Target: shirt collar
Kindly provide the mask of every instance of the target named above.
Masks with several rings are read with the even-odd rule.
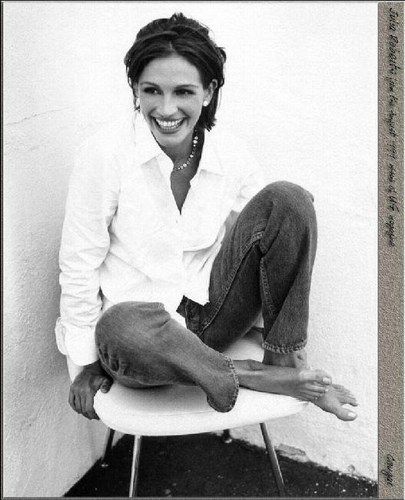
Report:
[[[132,119],[133,125],[135,132],[135,143],[137,151],[137,163],[140,165],[145,163],[154,158],[157,158],[163,156],[168,158],[159,146],[152,134],[146,121],[141,113],[135,112]],[[199,170],[204,170],[221,175],[223,174],[223,170],[216,146],[216,142],[213,132],[206,131],[203,149],[200,161]]]
[[[140,112],[134,112],[132,119],[135,136],[135,143],[137,154],[137,164],[141,165],[147,162],[153,158],[157,157],[163,153],[153,136],[144,118]]]
[[[199,168],[201,170],[205,170],[216,174],[223,175],[223,170],[219,154],[218,154],[216,137],[215,136],[215,131],[211,132],[205,131],[205,137],[204,144],[200,161]]]

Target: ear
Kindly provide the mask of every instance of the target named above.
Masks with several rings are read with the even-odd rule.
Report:
[[[135,100],[135,104],[138,108],[140,105],[139,92],[139,88],[138,84],[135,84],[133,87],[133,95]]]
[[[205,101],[210,102],[218,85],[218,83],[216,79],[213,79],[210,83],[205,91],[204,98]]]

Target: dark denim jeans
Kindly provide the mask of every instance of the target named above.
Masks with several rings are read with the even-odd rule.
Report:
[[[238,392],[238,381],[232,360],[220,352],[248,332],[261,312],[263,316],[263,348],[277,353],[288,353],[303,349],[307,340],[309,296],[312,270],[316,251],[317,235],[316,219],[312,195],[300,187],[288,182],[276,182],[265,187],[247,204],[226,236],[212,267],[209,291],[209,302],[203,306],[184,297],[177,311],[186,318],[186,329],[173,319],[160,303],[127,302],[114,305],[103,314],[96,327],[96,339],[102,366],[117,381],[131,387],[145,387],[178,383],[198,385],[206,392],[209,404],[218,411],[227,412],[234,406]]]

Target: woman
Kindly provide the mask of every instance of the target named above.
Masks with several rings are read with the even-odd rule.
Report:
[[[208,29],[193,20],[176,13],[169,19],[158,19],[143,27],[125,58],[128,80],[133,92],[136,110],[133,119],[111,126],[92,137],[81,147],[71,179],[60,253],[61,315],[57,325],[58,347],[76,363],[84,367],[71,386],[69,400],[73,409],[89,418],[97,418],[93,408],[93,397],[97,390],[108,391],[113,379],[133,388],[178,383],[198,385],[206,392],[209,404],[217,411],[229,411],[234,406],[240,386],[262,391],[285,394],[307,400],[343,420],[353,420],[357,415],[344,405],[357,405],[355,399],[345,388],[333,384],[330,376],[322,370],[308,369],[304,348],[307,339],[308,307],[311,275],[316,249],[316,223],[312,195],[292,183],[278,182],[265,186],[254,160],[233,136],[217,129],[213,132],[219,92],[224,83],[223,71],[225,52],[210,39]],[[263,363],[249,360],[234,361],[220,352],[251,328],[261,311],[263,318]],[[186,319],[186,327],[182,325],[180,315]]]

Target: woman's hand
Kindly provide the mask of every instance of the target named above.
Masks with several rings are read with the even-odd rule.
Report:
[[[83,370],[75,379],[71,385],[69,396],[69,404],[75,411],[89,419],[99,419],[93,408],[95,394],[99,389],[105,393],[109,391],[113,381],[111,377],[103,370],[99,361],[85,366]]]

